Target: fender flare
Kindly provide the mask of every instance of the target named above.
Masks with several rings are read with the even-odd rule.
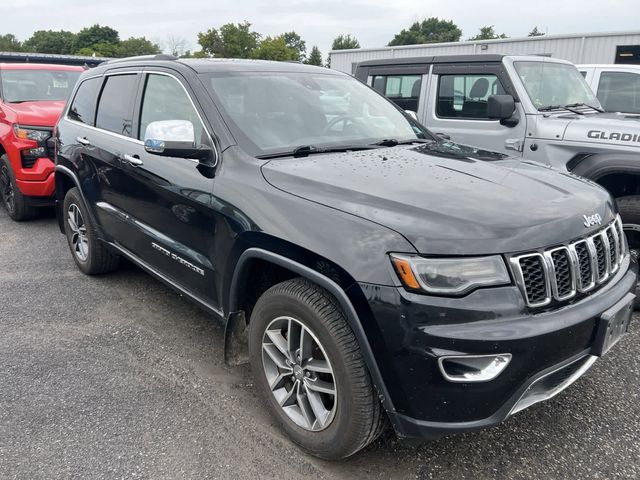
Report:
[[[640,151],[639,154],[629,153],[600,153],[581,155],[575,157],[567,163],[567,169],[574,174],[597,182],[597,180],[611,174],[627,173],[633,175],[640,175]]]
[[[241,278],[245,265],[249,260],[256,259],[265,260],[292,271],[300,276],[309,280],[325,289],[335,297],[345,314],[348,323],[355,335],[376,390],[385,410],[390,413],[395,413],[395,409],[385,383],[383,379],[366,334],[355,309],[342,287],[329,278],[306,266],[281,255],[260,248],[250,247],[242,253],[236,264],[231,283],[229,304],[231,313],[238,311],[238,284]]]
[[[93,211],[88,206],[89,204],[86,199],[77,176],[71,169],[63,165],[57,164],[55,167],[55,171],[56,175],[64,175],[72,180],[79,192],[85,207],[93,224],[98,230],[100,237],[102,237],[102,230],[100,225],[97,221]],[[57,199],[57,183],[56,181],[56,198],[55,202],[56,206],[56,214],[58,223],[61,233],[65,234],[64,223],[62,212],[62,203],[65,199]]]

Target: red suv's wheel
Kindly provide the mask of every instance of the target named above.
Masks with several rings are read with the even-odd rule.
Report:
[[[7,156],[3,155],[0,159],[0,197],[10,217],[16,221],[22,221],[33,217],[35,213],[35,208],[29,205],[27,199],[19,190],[16,185],[15,178],[9,161]]]

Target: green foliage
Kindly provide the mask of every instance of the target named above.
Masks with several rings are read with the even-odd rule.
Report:
[[[142,55],[149,55],[162,53],[160,46],[148,40],[144,37],[131,37],[128,39],[120,42],[118,46],[118,55],[116,56],[123,57]]]
[[[86,27],[79,31],[76,37],[76,49],[79,50],[85,48],[93,48],[98,45],[104,45],[108,44],[113,45],[118,45],[120,42],[119,33],[114,29],[110,27],[97,24],[90,27]]]
[[[318,47],[317,46],[313,46],[311,51],[307,59],[306,59],[305,63],[311,65],[322,66],[322,56],[320,51]]]
[[[509,38],[503,33],[499,35],[495,32],[493,25],[488,25],[490,26],[485,26],[480,28],[479,34],[468,39],[472,41],[475,40],[481,40],[500,39]]]
[[[286,46],[291,49],[295,51],[297,55],[296,60],[300,61],[304,61],[306,56],[306,43],[296,32],[292,31],[291,32],[287,32],[282,35],[284,39]]]
[[[229,23],[224,25],[218,29],[213,28],[206,31],[198,33],[198,42],[201,46],[203,52],[214,57],[231,58],[252,58],[253,52],[257,47],[261,37],[257,32],[250,30],[251,24],[245,20],[245,22],[236,24]]]
[[[357,39],[348,34],[346,35],[340,35],[333,40],[332,46],[332,50],[355,49],[361,48]]]
[[[22,43],[12,34],[5,34],[0,36],[0,51],[5,52],[18,52],[22,51],[23,47]]]
[[[31,37],[24,42],[23,47],[25,51],[37,53],[60,54],[74,54],[76,50],[76,34],[72,32],[62,30],[58,31],[46,30],[40,30],[33,33]]]
[[[436,17],[431,17],[420,22],[416,22],[408,29],[404,29],[394,37],[388,45],[390,46],[448,42],[455,42],[461,40],[462,32],[458,26],[451,21],[441,20]]]
[[[528,37],[534,37],[541,36],[545,35],[545,33],[538,30],[537,26],[534,26],[533,30],[530,33],[529,31]]]
[[[258,59],[280,61],[297,61],[299,57],[298,51],[288,46],[284,34],[276,37],[272,37],[268,36],[259,43],[258,47],[253,52],[253,58]]]

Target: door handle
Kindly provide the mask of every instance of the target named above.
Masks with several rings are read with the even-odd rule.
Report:
[[[136,155],[132,155],[124,154],[122,157],[123,160],[134,166],[139,166],[143,165],[144,162]]]
[[[92,144],[91,143],[86,137],[77,137],[76,140],[79,143],[84,146],[88,146]]]

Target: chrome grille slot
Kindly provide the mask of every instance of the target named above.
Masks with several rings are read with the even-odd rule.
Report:
[[[551,300],[550,293],[549,276],[547,272],[547,264],[542,254],[536,253],[522,256],[517,258],[517,269],[520,281],[524,287],[525,296],[527,302],[530,306],[537,307],[547,305]]]
[[[577,289],[581,292],[586,292],[590,290],[595,286],[594,267],[588,244],[585,240],[570,245],[570,249],[575,253],[575,257],[577,260],[578,271],[577,278]]]
[[[554,298],[557,300],[565,300],[574,296],[576,292],[575,281],[575,273],[577,270],[573,264],[575,260],[571,256],[568,247],[561,247],[547,252],[546,251],[545,255],[552,268],[551,271],[551,284]]]
[[[618,270],[625,256],[626,246],[619,217],[615,221],[590,237],[579,239],[566,245],[548,249],[540,252],[532,252],[510,257],[510,261],[516,282],[523,294],[527,305],[534,308],[545,306],[553,302],[562,302],[570,299],[579,294],[587,293],[613,276]]]

